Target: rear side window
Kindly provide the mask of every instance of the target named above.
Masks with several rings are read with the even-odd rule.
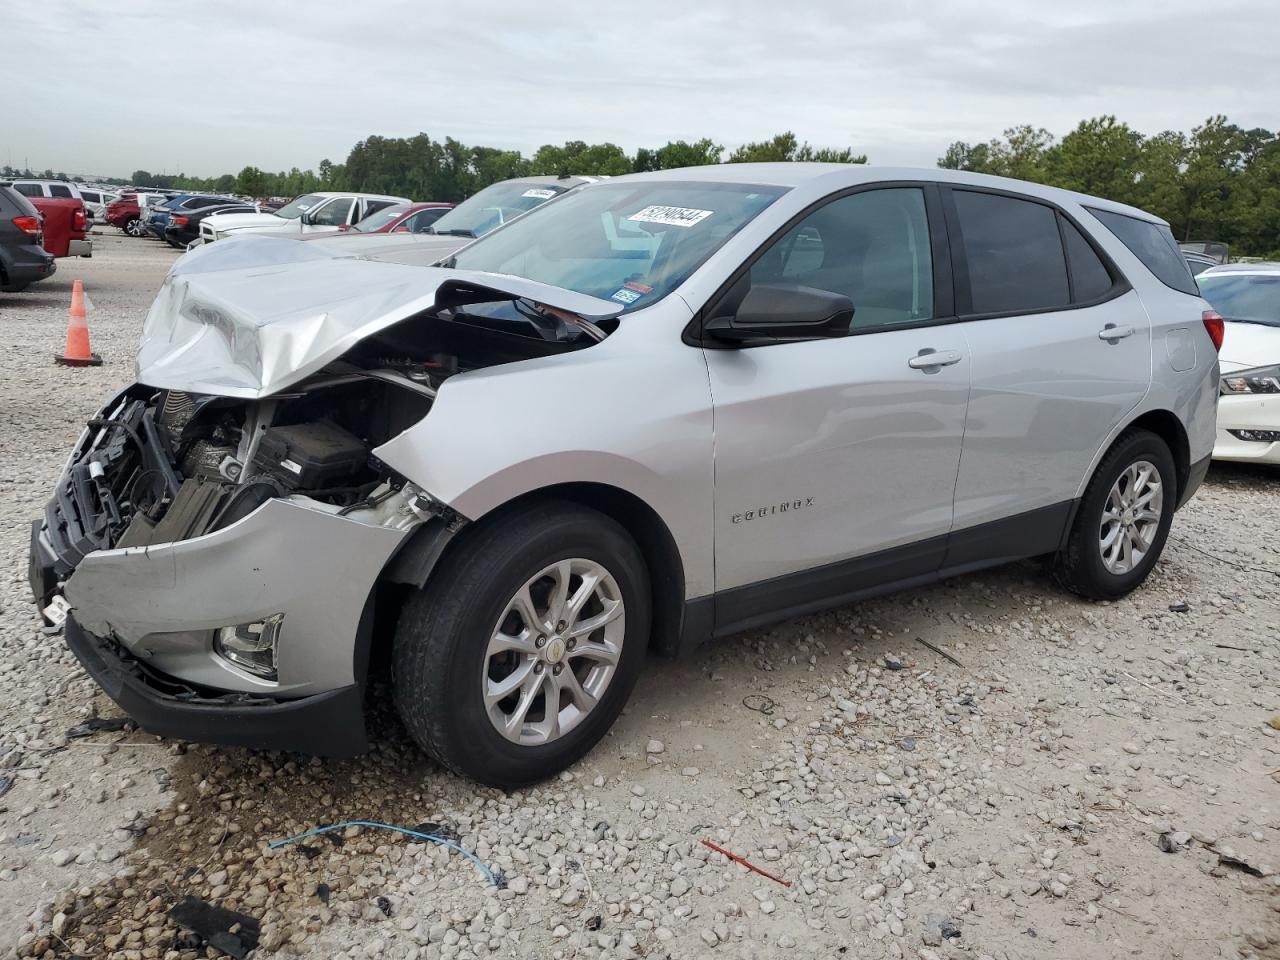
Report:
[[[82,199],[91,203],[97,203],[101,202],[101,198],[99,194],[93,191],[88,191],[82,190],[81,195]]]
[[[1073,299],[1079,303],[1086,303],[1103,297],[1113,286],[1113,278],[1097,253],[1074,224],[1062,216],[1060,221],[1071,276]]]
[[[1182,254],[1173,238],[1168,226],[1112,212],[1089,208],[1090,213],[1102,223],[1164,284],[1177,291],[1193,295],[1199,295],[1199,289]]]
[[[70,198],[73,196],[70,188],[64,185],[56,184],[51,184],[49,187],[51,197]]]
[[[40,197],[44,196],[41,186],[38,184],[22,183],[14,184],[14,189],[24,196],[31,197]]]
[[[1011,197],[954,189],[952,193],[958,218],[962,244],[968,269],[972,312],[977,314],[1031,312],[1068,306],[1071,302],[1066,262],[1055,209],[1042,204]]]

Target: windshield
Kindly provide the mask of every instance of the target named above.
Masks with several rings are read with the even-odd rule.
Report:
[[[354,231],[370,233],[377,232],[390,224],[403,215],[410,209],[411,205],[407,204],[397,204],[378,211],[365,217],[352,227]]]
[[[438,234],[479,237],[525,212],[566,191],[568,187],[549,183],[513,182],[508,181],[491,185],[459,204],[435,222],[430,232]]]
[[[673,290],[709,256],[778,197],[786,188],[739,184],[663,182],[600,185],[578,190],[547,208],[459,251],[449,264],[454,267],[515,275],[616,302],[626,311],[651,305]]]
[[[1225,319],[1263,324],[1280,327],[1280,274],[1201,274],[1198,279],[1201,294]]]
[[[274,212],[275,216],[287,219],[297,219],[304,213],[313,208],[324,199],[318,195],[305,195],[295,199]]]

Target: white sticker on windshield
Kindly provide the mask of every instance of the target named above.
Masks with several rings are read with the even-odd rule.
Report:
[[[524,191],[521,197],[543,199],[550,199],[556,195],[556,191],[549,189],[534,188]]]
[[[654,223],[676,226],[687,228],[692,226],[712,215],[713,211],[662,205],[651,205],[626,218],[628,221]]]

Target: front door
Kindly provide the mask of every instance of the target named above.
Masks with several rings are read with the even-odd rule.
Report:
[[[849,337],[731,349],[706,349],[714,411],[717,631],[765,619],[769,613],[815,606],[883,582],[930,574],[940,566],[950,525],[970,379],[969,350],[961,325],[937,323],[951,313],[952,292],[937,191],[930,185],[895,185],[851,192],[809,212],[761,252],[727,299],[744,295],[750,283],[793,284],[845,294],[856,310]],[[723,301],[708,311],[713,316],[734,306]]]

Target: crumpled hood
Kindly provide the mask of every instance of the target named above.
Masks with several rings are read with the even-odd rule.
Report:
[[[385,262],[326,252],[316,244],[250,234],[195,248],[175,262],[146,318],[136,363],[137,381],[160,388],[241,398],[261,398],[295,384],[336,359],[361,340],[437,304],[437,298],[474,288],[495,294],[492,299],[523,297],[597,321],[620,315],[620,304],[514,276]]]
[[[1280,327],[1234,321],[1226,321],[1224,325],[1224,340],[1219,356],[1220,364],[1225,367],[1229,365],[1236,369],[1243,369],[1280,363]]]
[[[333,255],[344,255],[374,257],[380,260],[403,262],[415,262],[425,266],[446,258],[464,246],[472,242],[473,238],[429,234],[344,232],[306,240],[310,244],[314,244]],[[398,255],[403,253],[415,259],[411,261],[400,260]]]

